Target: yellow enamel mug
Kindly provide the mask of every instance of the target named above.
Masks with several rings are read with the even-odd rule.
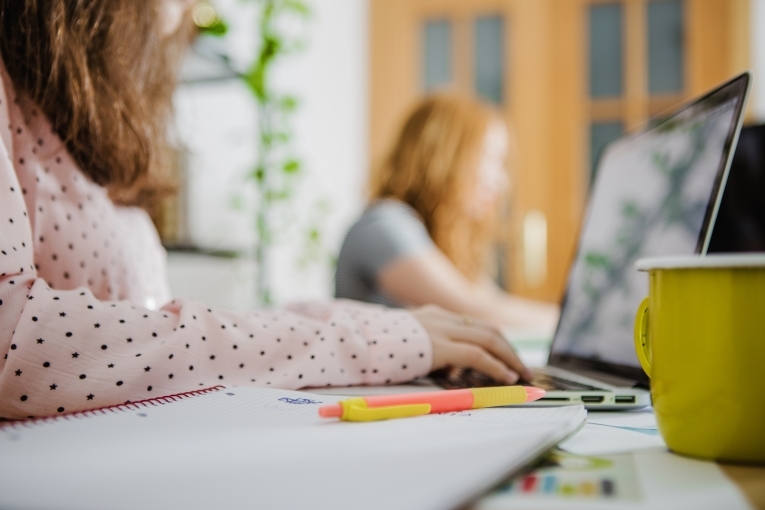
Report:
[[[659,429],[669,448],[677,453],[700,458],[741,462],[765,463],[765,254],[737,254],[640,259],[636,264],[636,269],[649,272],[649,297],[643,300],[637,312],[635,327],[635,347],[639,361],[650,378],[653,403]]]

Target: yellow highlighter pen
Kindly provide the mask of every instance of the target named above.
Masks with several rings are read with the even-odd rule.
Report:
[[[544,396],[545,391],[536,387],[518,386],[493,387],[450,390],[407,394],[359,397],[346,399],[336,404],[324,406],[319,409],[319,416],[326,418],[338,418],[345,421],[363,422],[415,416],[428,414],[452,412],[473,409],[514,405],[534,401]]]

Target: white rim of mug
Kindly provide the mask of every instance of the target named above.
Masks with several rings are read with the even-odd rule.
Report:
[[[709,268],[746,268],[765,267],[765,253],[745,253],[740,254],[717,254],[702,256],[698,255],[686,256],[673,256],[655,257],[639,259],[635,264],[635,268],[640,271],[648,271],[658,269],[686,269]]]

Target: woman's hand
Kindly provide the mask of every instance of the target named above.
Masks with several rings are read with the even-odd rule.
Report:
[[[413,315],[419,320],[429,335],[433,349],[433,370],[451,366],[472,368],[491,377],[500,382],[515,384],[521,378],[528,380],[532,377],[531,373],[522,363],[508,343],[497,329],[482,321],[454,314],[434,305],[428,305],[412,310]]]

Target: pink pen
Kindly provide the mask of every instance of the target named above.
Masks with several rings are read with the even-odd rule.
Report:
[[[371,421],[436,413],[443,413],[490,407],[495,407],[521,404],[539,399],[546,394],[544,390],[535,387],[517,386],[462,389],[406,394],[360,397],[347,399],[333,405],[322,406],[319,410],[319,416],[327,418],[339,418],[346,421]]]

